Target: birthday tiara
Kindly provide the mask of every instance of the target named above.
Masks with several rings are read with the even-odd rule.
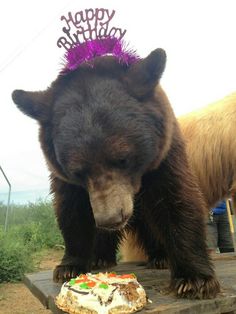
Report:
[[[89,63],[92,67],[93,63],[93,60],[97,57],[109,55],[113,56],[118,59],[119,63],[129,65],[136,62],[140,59],[135,50],[129,48],[123,39],[126,32],[127,31],[117,27],[111,27],[110,23],[115,14],[115,10],[110,11],[107,9],[101,8],[91,9],[91,8],[83,11],[79,11],[73,14],[69,11],[68,16],[62,16],[61,20],[67,24],[61,29],[65,35],[60,37],[57,41],[57,46],[66,50],[64,57],[65,62],[63,71],[69,71],[74,70],[79,67],[79,65],[85,62]]]

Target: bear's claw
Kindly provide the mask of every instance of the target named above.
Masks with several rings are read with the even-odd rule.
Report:
[[[211,278],[203,279],[198,279],[200,278],[192,279],[177,279],[173,280],[171,284],[169,289],[178,297],[193,299],[206,299],[215,298],[218,292],[219,294],[220,290],[220,286],[219,283],[215,277],[209,277]]]
[[[108,261],[101,259],[99,259],[93,262],[92,263],[92,269],[94,270],[101,269],[105,269],[105,270],[109,268],[113,267],[117,265],[116,261]]]
[[[57,282],[62,283],[71,279],[77,276],[82,273],[85,273],[85,271],[82,271],[80,266],[78,265],[57,265],[53,273],[53,281],[57,283]]]
[[[166,259],[162,258],[163,259],[153,258],[151,261],[150,259],[146,265],[147,268],[150,269],[167,269],[169,268],[168,261]]]

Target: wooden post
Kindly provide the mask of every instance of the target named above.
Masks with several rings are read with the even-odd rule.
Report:
[[[232,239],[234,248],[234,253],[236,256],[236,246],[235,233],[235,229],[233,221],[233,217],[235,220],[235,215],[231,215],[231,208],[230,210],[231,206],[230,201],[228,198],[226,201],[226,206],[227,210],[228,218],[230,229]]]
[[[6,233],[8,226],[8,219],[10,207],[10,203],[11,189],[11,185],[4,171],[0,165],[0,170],[2,173],[9,187],[8,195],[8,199],[6,213],[5,217],[4,232]]]

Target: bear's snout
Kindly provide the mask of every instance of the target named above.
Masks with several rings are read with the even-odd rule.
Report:
[[[121,184],[118,182],[109,182],[109,184],[104,184],[98,188],[95,185],[91,179],[89,186],[89,196],[92,209],[96,225],[101,228],[112,229],[120,229],[124,227],[133,213],[133,195],[131,187],[128,185]]]
[[[123,208],[115,207],[115,202],[109,206],[107,202],[94,202],[93,198],[91,199],[91,203],[96,226],[100,228],[111,229],[122,229],[127,223],[133,212],[133,203],[130,196],[130,199],[122,202],[122,197],[120,203],[123,203]]]
[[[96,220],[96,216],[95,214],[95,219],[97,227],[101,228],[114,230],[121,229],[126,225],[130,217],[130,215],[125,215],[123,209],[119,209],[121,210],[117,210],[117,215],[106,217],[100,216],[100,217],[98,216]]]

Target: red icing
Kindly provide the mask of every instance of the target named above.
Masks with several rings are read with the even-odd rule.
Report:
[[[90,282],[87,282],[88,287],[93,288],[96,284],[96,282],[92,281],[88,281]]]

